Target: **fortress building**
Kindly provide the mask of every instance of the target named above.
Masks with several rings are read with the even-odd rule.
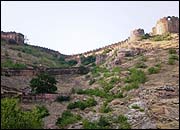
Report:
[[[12,32],[5,32],[1,31],[1,39],[5,40],[9,43],[23,44],[24,44],[24,35],[20,33]]]
[[[144,30],[142,29],[136,29],[132,31],[131,32],[130,37],[130,41],[133,41],[141,39],[141,36],[145,35],[144,34]]]
[[[170,17],[169,15],[168,17],[164,17],[157,21],[156,26],[152,28],[152,35],[156,35],[158,34],[160,35],[168,32],[173,33],[179,33],[179,18],[174,16]]]

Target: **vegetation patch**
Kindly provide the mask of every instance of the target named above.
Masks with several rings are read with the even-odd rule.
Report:
[[[56,81],[55,77],[54,77],[50,75],[45,73],[40,73],[42,74],[37,75],[37,77],[33,78],[32,79],[30,82],[30,86],[32,89],[32,93],[38,94],[39,93],[55,93],[55,92],[57,89],[56,85],[57,81]]]
[[[87,65],[91,63],[94,63],[96,61],[96,57],[94,56],[89,56],[87,57],[81,56],[81,64],[83,65]]]
[[[159,72],[160,70],[160,68],[156,67],[151,67],[149,68],[148,69],[148,73],[151,74],[155,74]]]
[[[176,50],[171,48],[170,48],[168,52],[170,53],[168,54],[176,54]]]
[[[141,70],[135,69],[137,68],[133,68],[128,70],[130,71],[130,76],[125,79],[125,82],[128,83],[136,82],[137,83],[145,83],[146,82],[146,78],[145,73]]]
[[[168,64],[170,65],[174,65],[176,60],[178,61],[179,60],[179,56],[176,54],[170,54],[168,60]]]
[[[100,107],[100,112],[103,113],[107,113],[113,110],[108,106],[107,102],[104,102],[101,108]]]
[[[137,82],[133,82],[129,84],[124,87],[123,89],[127,91],[131,91],[130,90],[139,88],[139,86]]]
[[[72,103],[68,103],[70,104],[66,107],[69,109],[71,109],[80,108],[82,110],[86,109],[85,108],[97,105],[97,103],[94,98],[90,98],[85,101],[79,101]]]
[[[70,96],[58,96],[56,99],[57,102],[70,101]]]
[[[34,109],[30,111],[25,111],[25,112],[21,110],[19,106],[18,101],[17,99],[9,98],[3,98],[5,99],[1,99],[1,128],[4,129],[38,129],[42,128],[42,118],[46,116],[47,116],[48,112],[46,111],[44,107],[37,107]]]
[[[68,125],[71,124],[75,123],[82,119],[83,118],[79,115],[75,115],[68,110],[67,110],[63,112],[61,116],[61,117],[58,118],[56,124],[57,125],[61,128],[63,128]]]
[[[147,65],[143,62],[139,62],[135,64],[135,67],[138,68],[147,68]]]
[[[14,63],[11,59],[7,59],[3,62],[1,62],[1,67],[6,68],[10,68],[19,69],[23,69],[28,67],[24,64],[20,63]]]

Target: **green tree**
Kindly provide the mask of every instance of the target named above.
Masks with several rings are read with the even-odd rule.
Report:
[[[1,99],[1,128],[4,129],[35,129],[42,128],[42,121],[40,115],[37,110],[33,109],[32,111],[25,111],[25,112],[21,110],[18,104],[18,100],[16,99],[4,98],[6,99]]]
[[[39,74],[37,77],[33,78],[30,82],[30,86],[32,87],[32,92],[37,94],[38,93],[54,93],[57,89],[57,87],[55,86],[57,82],[55,78],[55,77],[52,76],[45,73],[43,73]]]

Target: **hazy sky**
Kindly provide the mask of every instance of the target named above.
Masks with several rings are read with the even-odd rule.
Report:
[[[77,1],[69,1],[65,2],[61,1],[37,1],[39,2],[31,1],[7,1],[1,2],[1,31],[14,31],[19,32],[25,35],[29,40],[29,44],[45,47],[56,50],[64,54],[74,54],[83,52],[101,47],[124,40],[129,37],[130,33],[133,29],[139,28],[143,28],[146,33],[150,32],[152,27],[155,26],[157,20],[165,16],[175,16],[179,17],[179,1],[150,1],[146,2],[124,1],[95,1],[97,2],[89,1],[83,1],[85,2]]]

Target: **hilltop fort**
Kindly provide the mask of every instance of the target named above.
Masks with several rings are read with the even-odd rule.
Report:
[[[91,55],[95,55],[103,53],[104,50],[107,49],[119,48],[122,46],[120,45],[127,44],[130,40],[130,42],[135,41],[140,39],[145,33],[143,29],[139,28],[140,29],[136,29],[132,31],[131,30],[130,37],[126,39],[123,41],[109,45],[105,46],[101,48],[96,49],[79,54],[71,55],[67,56],[68,58],[66,59],[71,59],[76,58],[74,59],[79,59],[81,55],[84,55],[85,57]],[[148,33],[151,35],[160,35],[168,32],[171,33],[179,33],[179,18],[174,16],[167,16],[169,17],[164,17],[157,21],[156,26],[152,28],[152,32]],[[1,31],[1,39],[8,41],[10,43],[24,44],[24,35],[20,33],[12,32],[5,32]]]

